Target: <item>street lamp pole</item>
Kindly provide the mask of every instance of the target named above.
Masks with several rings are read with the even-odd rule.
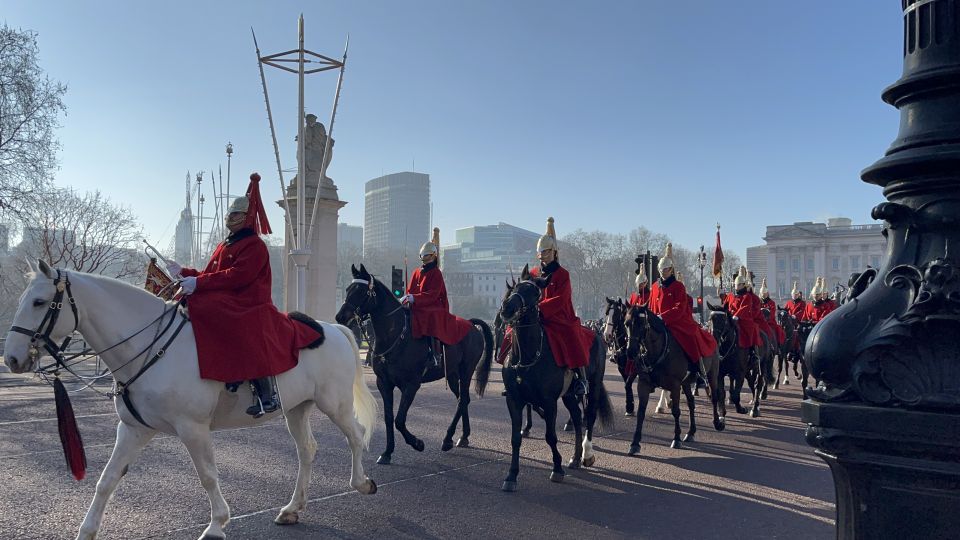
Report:
[[[700,272],[700,287],[698,308],[700,313],[700,319],[701,325],[705,324],[704,309],[704,270],[706,263],[706,255],[704,246],[702,244],[699,249],[698,258],[698,264]]]
[[[228,160],[227,188],[225,193],[226,197],[226,205],[229,209],[230,201],[230,183],[231,159],[233,151],[233,147],[231,142],[228,142],[226,146],[226,152]]]

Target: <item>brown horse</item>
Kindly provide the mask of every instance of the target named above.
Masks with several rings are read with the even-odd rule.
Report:
[[[626,355],[637,363],[638,396],[636,429],[628,454],[635,455],[639,453],[643,422],[650,393],[658,386],[670,392],[670,404],[675,423],[674,439],[670,448],[681,448],[679,395],[682,390],[686,398],[690,415],[690,426],[682,441],[687,442],[693,441],[696,432],[695,403],[690,384],[696,384],[699,367],[692,363],[660,318],[644,306],[631,306],[628,310],[624,321],[627,337]],[[721,401],[718,385],[719,358],[715,355],[701,359],[707,374],[713,408],[715,430],[722,431],[725,427],[725,409]]]

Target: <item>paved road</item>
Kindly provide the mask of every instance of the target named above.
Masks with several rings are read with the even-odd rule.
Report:
[[[623,387],[614,375],[606,379],[618,414],[615,427],[599,433],[597,465],[591,469],[569,472],[561,485],[549,482],[550,459],[541,421],[535,422],[533,437],[523,442],[519,491],[510,494],[499,491],[509,461],[509,423],[496,367],[486,397],[471,402],[472,448],[440,452],[440,441],[453,409],[454,399],[439,382],[425,386],[418,396],[407,425],[428,444],[424,453],[417,453],[399,439],[392,466],[378,466],[373,462],[384,446],[384,430],[379,426],[363,465],[381,489],[374,496],[362,496],[349,489],[349,453],[344,439],[328,419],[315,410],[312,423],[319,445],[310,492],[311,501],[297,526],[281,528],[271,523],[279,508],[289,500],[297,469],[294,445],[280,420],[260,427],[216,433],[215,440],[223,491],[231,509],[230,538],[256,539],[359,538],[568,538],[813,539],[834,537],[834,490],[829,470],[804,442],[798,409],[800,392],[796,383],[772,392],[758,420],[733,413],[723,434],[712,431],[707,399],[698,401],[698,441],[678,450],[668,448],[673,428],[670,416],[648,414],[641,458],[625,456],[635,423],[623,415]],[[95,483],[113,447],[116,421],[111,402],[86,391],[72,397],[85,445],[89,466],[88,478],[78,483],[68,473],[60,450],[51,389],[32,380],[12,375],[0,369],[0,539],[72,538],[93,495]],[[195,539],[209,520],[209,505],[184,448],[175,438],[155,438],[131,468],[108,507],[101,539],[140,538]],[[561,451],[567,459],[572,452],[572,434],[561,434]],[[367,369],[366,381],[376,394],[374,375]]]

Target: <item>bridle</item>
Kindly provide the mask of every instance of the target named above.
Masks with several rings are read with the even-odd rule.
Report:
[[[644,321],[643,326],[644,332],[643,339],[638,338],[637,344],[639,351],[636,360],[638,367],[645,373],[651,373],[655,367],[661,364],[668,355],[670,350],[670,344],[672,337],[668,329],[664,326],[664,343],[659,355],[654,362],[650,363],[645,360],[649,352],[644,342],[646,336],[650,333],[652,329],[649,318],[651,314],[647,309],[644,309],[643,316]],[[633,320],[631,320],[631,324],[626,326],[628,340],[627,349],[629,352],[630,342],[633,338]]]
[[[69,278],[66,272],[62,272],[57,268],[57,275],[53,282],[56,292],[46,312],[37,329],[32,331],[19,326],[11,326],[11,331],[26,335],[31,337],[28,359],[33,363],[40,355],[37,345],[42,343],[43,348],[57,361],[57,365],[63,365],[63,352],[68,346],[79,324],[79,316],[75,300],[71,291]],[[74,327],[66,336],[61,344],[57,345],[50,337],[56,325],[63,307],[63,298],[65,292],[74,318]]]
[[[351,283],[351,287],[355,284],[361,284],[366,286],[366,296],[363,302],[359,306],[349,300],[350,294],[348,293],[347,297],[344,301],[344,305],[350,308],[354,314],[354,318],[358,323],[362,322],[364,318],[371,316],[372,310],[368,308],[366,315],[361,315],[360,310],[364,308],[372,302],[374,306],[378,305],[377,294],[374,277],[370,276],[369,280],[356,278]],[[401,313],[403,319],[401,332],[395,338],[389,347],[384,350],[378,351],[377,346],[382,340],[376,339],[373,352],[373,355],[387,360],[386,356],[395,350],[404,340],[409,331],[408,317]],[[403,308],[402,303],[398,307],[385,314],[384,317],[391,317]]]
[[[721,348],[719,352],[719,356],[721,360],[725,360],[733,351],[736,347],[738,339],[738,330],[737,326],[730,315],[726,312],[718,311],[714,313],[723,313],[726,321],[724,325],[724,330],[721,335],[717,345]],[[725,352],[721,350],[724,343],[729,344]],[[732,337],[728,338],[732,332]]]
[[[533,283],[529,281],[519,281],[504,303],[514,296],[519,296],[521,303],[521,308],[510,318],[503,317],[501,307],[501,317],[504,325],[510,327],[514,333],[521,328],[534,327],[538,329],[540,334],[538,347],[532,361],[527,363],[523,362],[522,349],[519,344],[519,339],[513,339],[511,345],[511,353],[510,366],[517,370],[527,370],[536,365],[542,356],[545,334],[542,326],[537,322],[533,322],[526,324],[518,324],[529,313],[537,314],[538,308],[537,302],[529,305],[524,297],[520,292],[520,287],[525,285],[539,288]],[[513,361],[513,352],[516,352],[516,362]],[[534,317],[534,321],[539,321],[539,317]]]
[[[612,351],[615,361],[622,354],[626,354],[627,345],[626,332],[624,328],[624,321],[625,313],[621,308],[625,309],[625,306],[612,303],[607,306],[606,319],[603,332],[608,350]],[[606,328],[613,328],[612,335],[612,340],[606,340]]]

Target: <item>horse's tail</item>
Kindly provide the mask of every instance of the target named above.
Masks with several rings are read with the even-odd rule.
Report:
[[[610,398],[603,381],[605,372],[606,349],[603,342],[602,336],[596,331],[593,345],[591,349],[591,356],[595,361],[596,370],[594,374],[594,382],[591,392],[597,406],[598,417],[601,423],[604,428],[612,428],[614,425],[614,417],[612,404]]]
[[[489,379],[489,375],[492,363],[492,359],[494,351],[494,342],[492,330],[486,322],[480,319],[470,319],[471,323],[480,330],[484,340],[484,347],[483,356],[475,371],[475,382],[474,389],[476,394],[482,397]]]
[[[342,325],[334,324],[344,335],[350,343],[354,353],[356,368],[353,384],[353,404],[355,417],[364,430],[363,441],[365,449],[369,449],[369,443],[372,437],[373,431],[378,414],[377,402],[364,381],[362,364],[358,345],[351,329]]]

